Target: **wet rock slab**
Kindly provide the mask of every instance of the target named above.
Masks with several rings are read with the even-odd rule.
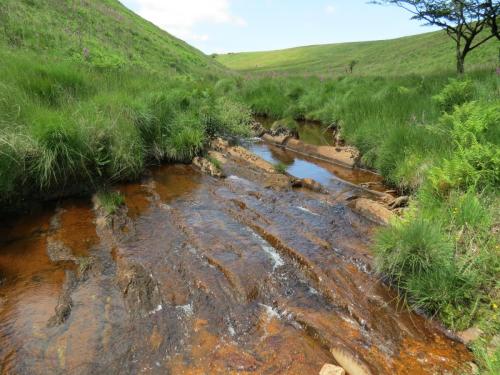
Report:
[[[39,216],[21,219],[3,238],[12,238],[0,244],[0,273],[5,280],[0,289],[0,365],[5,374],[139,374],[320,374],[325,364],[339,365],[353,374],[429,374],[467,371],[471,355],[463,344],[450,339],[433,323],[398,306],[395,292],[382,283],[371,271],[370,235],[378,225],[349,208],[344,196],[354,196],[355,187],[345,184],[333,192],[319,193],[314,181],[300,181],[311,188],[293,188],[294,177],[277,174],[272,165],[240,147],[231,147],[220,139],[214,146],[214,153],[228,177],[223,179],[212,178],[191,166],[177,165],[155,168],[141,182],[118,187],[125,197],[126,207],[113,217],[104,219],[88,202],[63,205],[63,210],[49,209]]]

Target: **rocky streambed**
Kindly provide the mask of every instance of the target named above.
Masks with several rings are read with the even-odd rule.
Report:
[[[373,273],[370,239],[377,226],[387,221],[401,202],[383,188],[377,175],[335,164],[269,144],[257,143],[244,148],[215,140],[209,159],[197,159],[193,165],[174,165],[155,168],[138,183],[119,185],[126,203],[116,214],[109,216],[91,200],[64,200],[30,216],[3,222],[0,240],[0,374],[317,374],[340,369],[324,365],[342,366],[350,374],[425,374],[470,372],[471,354],[436,324],[399,306],[396,293]],[[271,163],[277,160],[288,163],[290,175],[277,173]]]

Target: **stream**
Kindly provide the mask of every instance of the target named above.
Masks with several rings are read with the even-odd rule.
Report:
[[[377,226],[348,208],[343,198],[360,193],[352,183],[381,182],[377,175],[364,171],[355,171],[255,141],[246,147],[255,154],[270,162],[280,161],[288,165],[288,172],[296,177],[316,179],[328,189],[328,195],[302,189],[283,189],[270,186],[269,177],[244,161],[229,158],[224,168],[228,178],[216,179],[198,172],[188,165],[171,165],[154,168],[139,182],[119,185],[118,189],[125,197],[126,207],[121,214],[108,219],[94,209],[90,199],[69,199],[49,204],[29,216],[3,221],[0,231],[0,374],[318,374],[324,363],[335,363],[341,357],[351,364],[351,374],[412,374],[459,373],[472,358],[465,346],[453,340],[435,323],[407,310],[398,303],[397,293],[382,282],[373,270],[369,242]]]

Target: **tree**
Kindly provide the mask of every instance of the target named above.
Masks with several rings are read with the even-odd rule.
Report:
[[[381,0],[376,0],[371,3],[380,4],[392,4],[400,7],[408,11],[413,14],[413,19],[425,21],[427,25],[435,25],[444,29],[451,38],[455,41],[456,45],[457,73],[464,74],[464,65],[466,56],[473,50],[477,48],[489,40],[496,37],[500,41],[500,33],[498,22],[500,7],[500,0]]]
[[[358,62],[357,60],[351,60],[348,67],[349,67],[349,71],[352,75],[355,66],[359,63]]]

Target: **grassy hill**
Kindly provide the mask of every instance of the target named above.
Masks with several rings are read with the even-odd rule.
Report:
[[[244,132],[250,115],[237,103],[217,95],[213,89],[215,81],[227,73],[227,69],[194,48],[159,29],[127,9],[116,0],[0,0],[0,210],[18,203],[25,198],[47,198],[88,190],[93,191],[112,182],[137,177],[150,162],[173,161],[188,161],[202,150],[209,136],[217,133]]]
[[[390,40],[308,46],[289,49],[264,52],[252,52],[220,55],[215,59],[228,67],[239,71],[260,73],[273,72],[296,74],[310,73],[320,75],[342,75],[346,73],[346,68],[353,59],[359,63],[354,70],[354,75],[403,75],[415,73],[422,74],[455,70],[455,61],[454,42],[443,32],[439,31]],[[467,68],[494,67],[498,60],[498,41],[492,40],[484,46],[472,52],[467,59]]]
[[[198,72],[206,73],[208,67],[221,71],[220,66],[201,52],[150,23],[133,13],[116,0],[84,1],[54,0],[0,0],[0,43],[12,50],[28,50],[55,58],[71,59],[76,62],[84,61],[96,67],[134,66],[162,72],[170,70],[177,73]]]

